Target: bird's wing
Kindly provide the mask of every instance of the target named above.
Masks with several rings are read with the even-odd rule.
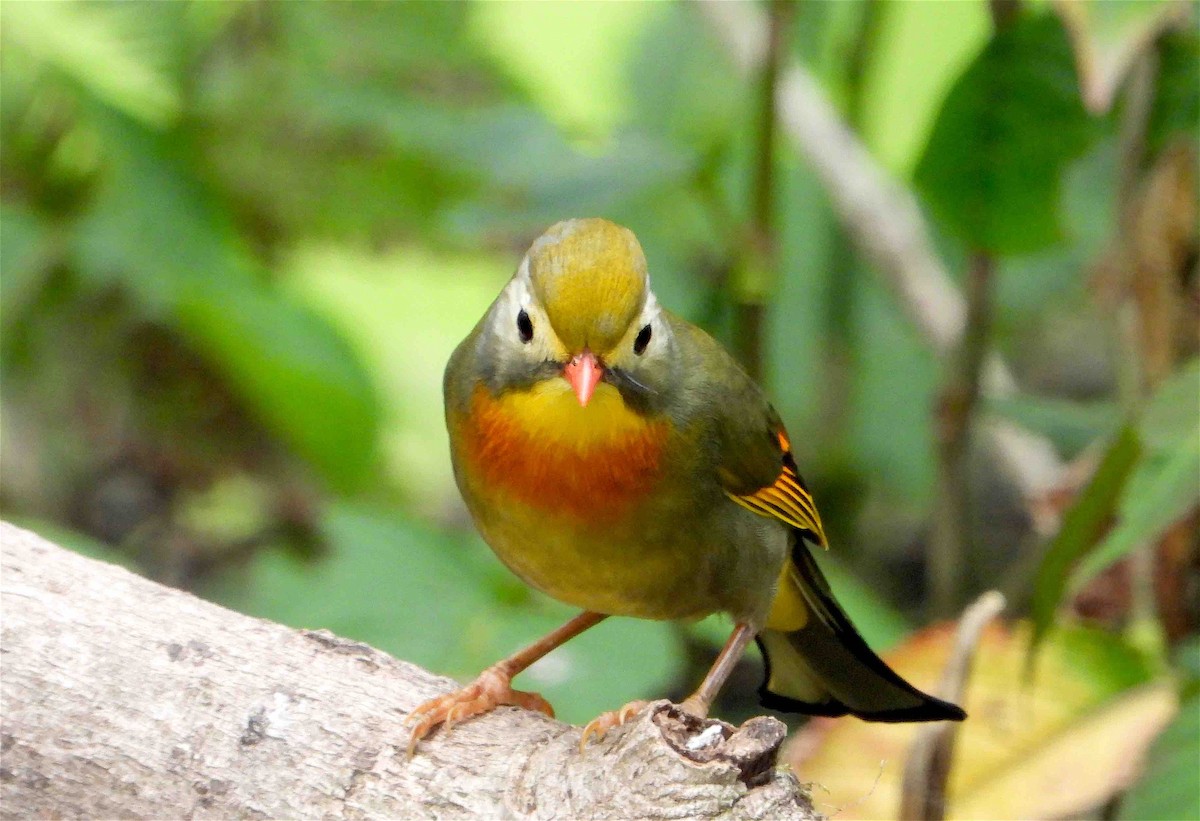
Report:
[[[777,413],[747,375],[703,336],[694,345],[704,353],[712,400],[705,404],[715,412],[716,472],[723,490],[735,503],[793,529],[791,556],[782,563],[772,602],[758,636],[767,670],[767,680],[760,691],[765,705],[776,709],[822,715],[854,714],[871,721],[960,720],[966,716],[960,708],[917,690],[874,654],[837,603],[828,584],[804,541],[826,545],[823,527],[813,499],[798,472],[787,434]]]
[[[962,720],[966,715],[960,708],[918,690],[873,653],[839,605],[803,539],[825,546],[825,534],[813,500],[797,471],[787,435],[769,405],[755,427],[745,417],[726,429],[741,446],[725,449],[726,460],[720,472],[730,498],[750,510],[786,523],[799,535],[791,541],[791,558],[783,563],[770,609],[757,637],[766,668],[766,679],[759,692],[765,706],[784,711],[833,716],[851,713],[870,721],[909,721]],[[747,490],[744,484],[770,467],[775,474],[774,481],[759,479],[760,488]]]
[[[722,407],[719,442],[718,477],[726,494],[738,504],[758,514],[775,518],[798,531],[812,542],[825,546],[826,541],[820,517],[813,499],[798,471],[787,434],[778,414],[752,382],[739,371],[736,379],[726,380],[724,388],[732,396]]]
[[[826,546],[826,539],[820,517],[812,497],[799,473],[785,432],[780,428],[776,435],[779,446],[779,473],[773,482],[749,493],[726,492],[735,502],[757,513],[774,517],[802,532],[804,536],[818,545]]]
[[[758,514],[776,519],[799,532],[808,540],[823,546],[826,542],[822,524],[813,499],[798,471],[782,421],[759,387],[721,346],[703,331],[673,316],[668,316],[679,339],[685,373],[695,375],[699,383],[689,385],[688,398],[711,413],[716,447],[714,465],[722,489],[736,503]]]
[[[796,529],[812,542],[822,546],[827,545],[822,523],[813,498],[798,471],[787,435],[781,424],[776,421],[772,426],[766,440],[774,442],[774,447],[761,447],[772,460],[775,477],[756,488],[748,488],[746,479],[738,475],[735,467],[722,466],[720,473],[727,495],[738,504],[757,513],[775,518]],[[749,454],[743,450],[736,462],[744,465]],[[762,477],[762,468],[754,472]],[[760,462],[764,456],[757,456]]]

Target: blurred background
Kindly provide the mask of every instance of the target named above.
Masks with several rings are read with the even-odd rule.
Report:
[[[638,233],[660,302],[721,338],[766,386],[790,429],[799,465],[821,506],[833,549],[821,559],[837,594],[868,640],[918,683],[934,687],[952,636],[943,624],[985,588],[1002,589],[1011,607],[982,639],[967,728],[951,784],[951,815],[1200,817],[1200,591],[1196,512],[1200,489],[1197,244],[1197,4],[1186,2],[1081,2],[519,3],[6,3],[0,4],[0,515],[71,547],[256,616],[348,635],[444,674],[465,678],[571,615],[510,576],[473,531],[451,479],[439,387],[444,361],[502,287],[531,240],[559,218],[602,215]],[[521,678],[575,724],[632,699],[689,692],[729,629],[716,617],[694,626],[613,620],[562,648]],[[892,814],[906,735],[884,766],[875,740],[854,755],[845,734],[872,729],[852,720],[806,729],[794,758],[824,812]],[[1071,787],[1029,788],[1033,772],[1073,772],[1102,746],[1097,732],[1128,760],[1147,760],[1051,804],[1022,804]],[[749,657],[716,713],[734,720],[757,712],[758,659]],[[1016,687],[1032,636],[1041,648],[1040,678]]]

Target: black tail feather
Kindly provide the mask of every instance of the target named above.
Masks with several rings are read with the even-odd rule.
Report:
[[[900,676],[872,651],[832,596],[828,583],[798,533],[792,554],[796,579],[810,616],[801,628],[788,632],[765,630],[757,638],[768,672],[759,693],[764,706],[781,711],[830,716],[852,714],[869,721],[908,722],[964,719],[966,714],[960,707],[922,692]]]

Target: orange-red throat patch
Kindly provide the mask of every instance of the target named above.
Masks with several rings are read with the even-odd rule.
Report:
[[[458,423],[464,446],[463,455],[485,493],[507,494],[528,505],[584,521],[602,522],[616,517],[653,490],[661,471],[661,461],[669,429],[665,420],[652,420],[628,410],[615,387],[601,383],[587,406],[582,408],[566,380],[553,378],[524,391],[494,396],[481,385],[474,390],[469,415]]]

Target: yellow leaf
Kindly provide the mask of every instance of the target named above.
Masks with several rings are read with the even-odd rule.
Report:
[[[1057,630],[1048,641],[1032,682],[1024,680],[1024,650],[1029,628],[992,625],[982,634],[964,706],[968,714],[956,742],[947,795],[947,818],[1048,818],[1080,813],[1101,804],[1136,778],[1145,750],[1178,709],[1174,689],[1168,682],[1151,682],[1138,659],[1105,634],[1072,626]],[[851,719],[816,719],[795,736],[784,755],[804,781],[811,781],[818,810],[842,819],[895,817],[899,809],[902,772],[917,725],[872,724]],[[887,657],[919,688],[933,687],[953,643],[951,624],[923,630]]]

